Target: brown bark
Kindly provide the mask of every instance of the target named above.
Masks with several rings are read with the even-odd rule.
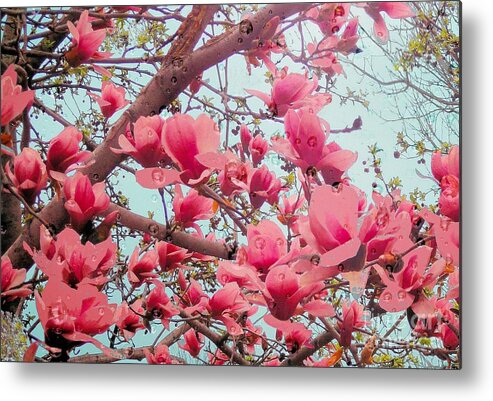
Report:
[[[197,237],[182,231],[171,231],[167,230],[166,226],[148,218],[136,214],[115,204],[111,204],[107,211],[108,214],[116,210],[119,214],[119,224],[136,231],[147,233],[156,238],[187,249],[191,251],[198,252],[206,255],[213,256],[224,259],[231,259],[232,255],[227,245],[218,241],[212,241],[202,238]]]

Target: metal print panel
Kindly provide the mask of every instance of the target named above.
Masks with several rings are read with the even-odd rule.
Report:
[[[187,364],[210,365],[460,369],[460,2],[450,1],[424,2],[383,2],[175,5],[8,8],[1,9],[1,179],[1,361],[37,362]]]

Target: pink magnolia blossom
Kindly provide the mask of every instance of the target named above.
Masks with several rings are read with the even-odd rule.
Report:
[[[403,252],[410,248],[413,244],[410,238],[412,227],[419,219],[414,209],[414,205],[409,202],[402,199],[399,191],[395,191],[390,195],[385,197],[374,191],[372,195],[374,205],[369,210],[361,225],[359,235],[362,242],[366,244],[368,249],[367,260],[370,261],[377,259],[386,252],[399,253]]]
[[[352,338],[352,333],[354,328],[361,328],[365,327],[368,323],[364,318],[364,307],[356,301],[354,301],[350,304],[343,304],[342,309],[342,321],[337,323],[340,330],[340,345],[344,347],[350,347]]]
[[[109,118],[117,111],[125,107],[129,102],[129,101],[125,99],[125,89],[122,87],[118,87],[113,83],[105,80],[102,84],[101,96],[96,95],[88,92],[88,96],[89,95],[94,98],[100,107],[102,113],[105,118]]]
[[[145,328],[145,327],[140,316],[133,311],[135,311],[140,314],[144,313],[141,300],[137,300],[131,305],[132,309],[130,309],[129,305],[125,301],[120,304],[117,309],[115,315],[115,324],[119,329],[126,341],[130,341],[134,336],[137,331]]]
[[[273,315],[267,315],[263,318],[265,322],[276,329],[276,338],[279,340],[283,339],[289,353],[294,353],[304,346],[312,347],[310,342],[312,334],[311,330],[307,329],[303,323],[277,320]]]
[[[171,271],[179,267],[181,262],[190,256],[190,253],[185,249],[169,243],[161,241],[156,244],[156,248],[158,255],[159,261],[159,265],[162,271]]]
[[[452,311],[452,303],[446,298],[439,299],[435,296],[429,299],[423,297],[413,305],[413,309],[418,317],[417,323],[414,329],[414,333],[419,337],[436,337],[441,338],[444,346],[449,349],[456,349],[460,344],[460,340],[456,333],[460,327],[460,320],[458,315]]]
[[[438,203],[440,209],[440,213],[445,216],[449,217],[452,221],[458,222],[460,218],[460,186],[459,179],[455,176],[449,175],[443,177],[441,181],[441,191]]]
[[[458,266],[460,261],[460,223],[452,221],[448,217],[438,216],[425,208],[420,211],[420,216],[431,225],[431,233],[434,233],[437,246],[439,252],[442,257],[449,261],[450,264]]]
[[[209,351],[208,356],[209,363],[210,365],[221,366],[229,362],[230,358],[219,349],[217,349],[214,354],[210,353]]]
[[[17,117],[33,102],[35,92],[32,90],[28,90],[24,91],[20,85],[17,85],[17,75],[14,64],[10,64],[1,77],[1,126],[5,126],[15,119]]]
[[[165,365],[176,364],[176,361],[172,357],[167,346],[164,344],[159,344],[152,352],[147,349],[144,349],[144,353],[146,357],[148,364],[154,364]]]
[[[102,213],[108,208],[110,200],[108,196],[105,192],[105,183],[102,182],[92,185],[88,177],[78,171],[76,174],[66,179],[63,186],[64,194],[66,200],[65,207],[70,216],[72,228],[80,232],[90,220],[95,216]]]
[[[92,25],[89,21],[89,14],[88,10],[84,10],[81,14],[76,26],[70,21],[66,22],[72,37],[71,49],[65,53],[66,60],[72,67],[76,67],[89,61],[92,59],[102,59],[110,57],[112,53],[104,52],[98,52],[99,48],[105,39],[106,35],[106,31],[102,29],[94,31]]]
[[[295,273],[293,269],[286,265],[279,265],[270,269],[265,278],[265,289],[264,294],[269,310],[274,317],[280,320],[287,320],[295,314],[298,306],[304,299],[309,297],[320,291],[324,286],[323,282],[318,282],[306,284],[301,280],[301,275]]]
[[[236,321],[237,316],[249,312],[252,307],[242,294],[240,289],[236,283],[229,283],[217,291],[209,300],[208,305],[208,309],[212,317],[223,322],[231,335],[237,336],[243,333],[243,329]]]
[[[364,262],[364,254],[361,261],[359,256],[362,243],[358,236],[358,211],[359,195],[353,187],[341,185],[337,188],[325,185],[315,188],[313,192],[309,209],[308,217],[300,218],[299,225],[302,236],[310,247],[321,255],[320,264],[324,266],[339,266],[341,271],[359,270]],[[353,260],[355,256],[357,260]]]
[[[279,213],[277,216],[278,219],[282,224],[290,226],[291,229],[297,232],[298,231],[296,223],[298,220],[299,216],[296,215],[297,211],[302,207],[305,202],[305,197],[302,195],[294,194],[288,197],[285,195],[281,195],[281,202],[277,206]]]
[[[316,22],[322,32],[326,35],[333,35],[339,32],[344,24],[345,24],[349,15],[351,4],[349,3],[327,3],[317,7],[312,8],[306,12],[307,16]]]
[[[209,220],[214,214],[212,211],[213,200],[200,195],[196,190],[190,189],[189,193],[184,198],[180,185],[175,185],[175,195],[172,204],[175,215],[174,220],[175,222],[184,228],[192,227],[200,231],[199,227],[195,222],[199,220]]]
[[[248,263],[253,266],[261,273],[267,273],[271,266],[278,262],[287,252],[287,242],[283,232],[273,221],[263,220],[257,226],[249,225],[247,229],[247,236],[248,246],[244,247]]]
[[[432,172],[434,176],[440,183],[441,191],[438,203],[440,208],[440,213],[454,221],[459,221],[460,217],[460,173],[459,150],[457,146],[453,146],[448,155],[442,156],[439,151],[435,152],[432,157],[431,166]]]
[[[257,135],[249,142],[249,151],[251,155],[254,166],[258,166],[262,161],[268,150],[268,142],[263,139],[261,135]]]
[[[38,152],[33,149],[25,147],[19,155],[15,156],[13,163],[13,172],[12,172],[9,164],[6,164],[6,174],[11,181],[15,188],[24,199],[30,204],[32,204],[41,191],[46,186],[48,178],[46,167],[41,158]]]
[[[43,246],[40,251],[35,252],[32,256],[36,264],[50,279],[63,282],[68,285],[74,288],[81,284],[91,284],[100,286],[107,281],[106,276],[110,269],[114,266],[116,259],[116,244],[112,242],[111,236],[101,243],[95,245],[90,242],[82,244],[78,233],[70,228],[65,228],[52,243],[54,247],[48,254],[43,251]],[[46,228],[42,225],[40,229],[42,235]]]
[[[307,50],[310,55],[310,64],[321,69],[323,71],[330,77],[341,74],[344,72],[343,68],[338,59],[335,53],[331,49],[333,48],[328,46],[326,41],[322,41],[317,45],[314,43],[309,43],[307,46]]]
[[[203,290],[199,282],[191,278],[188,280],[186,280],[182,270],[178,270],[178,280],[180,288],[182,292],[181,298],[182,304],[186,312],[191,313],[195,313],[196,311],[203,312],[207,310],[209,298],[208,297]]]
[[[54,172],[65,173],[73,169],[77,164],[88,160],[92,152],[79,150],[79,144],[83,137],[83,134],[73,126],[67,127],[55,137],[50,142],[47,153],[47,161],[46,165],[50,175]]]
[[[139,260],[139,253],[140,249],[137,247],[132,254],[128,263],[128,278],[131,284],[136,287],[140,287],[144,282],[149,281],[160,276],[154,271],[158,265],[159,258],[157,251],[148,251],[142,255]]]
[[[260,282],[256,268],[249,264],[238,264],[231,261],[220,260],[216,275],[218,282],[222,284],[223,286],[231,282],[236,282],[240,288],[256,291],[261,288]],[[247,252],[242,249],[238,252],[240,253]]]
[[[431,168],[433,175],[439,183],[443,177],[450,175],[460,178],[460,152],[458,146],[453,146],[447,155],[442,155],[440,151],[434,152],[432,156],[431,163]]]
[[[140,117],[133,126],[132,133],[128,127],[126,134],[119,137],[118,141],[120,149],[111,148],[113,152],[119,154],[128,154],[144,167],[155,167],[159,165],[164,165],[168,163],[169,159],[161,143],[165,122],[159,115],[150,117]]]
[[[226,196],[228,196],[245,191],[248,179],[248,175],[251,169],[251,165],[248,164],[241,161],[231,152],[228,151],[225,153],[226,159],[224,166],[220,171],[218,175],[218,180],[220,184],[221,192]]]
[[[314,174],[320,171],[326,183],[331,185],[335,182],[340,182],[345,171],[349,169],[356,160],[357,154],[348,150],[341,149],[337,144],[333,143],[325,144],[328,136],[324,128],[328,131],[328,125],[313,113],[302,111],[297,112],[290,109],[285,116],[285,129],[287,139],[281,138],[276,138],[273,142],[273,149],[297,166],[305,173],[310,174]]]
[[[2,256],[1,261],[1,294],[2,302],[9,302],[18,298],[22,298],[26,297],[32,293],[32,291],[27,284],[24,284],[26,276],[26,269],[15,269],[7,256]]]
[[[178,314],[179,310],[175,307],[166,293],[164,284],[157,280],[152,281],[155,286],[148,295],[145,301],[146,318],[150,321],[155,319],[159,319],[165,328],[169,328],[169,319]]]
[[[206,182],[212,173],[212,169],[206,166],[220,164],[224,165],[224,158],[217,153],[219,147],[220,135],[218,128],[212,119],[205,114],[201,114],[196,120],[190,116],[177,113],[166,121],[165,128],[163,126],[162,145],[167,154],[180,170],[180,173],[173,169],[151,168],[138,171],[136,175],[137,180],[143,187],[153,189],[160,188],[179,181],[187,185],[194,186]]]
[[[247,71],[251,76],[251,64],[255,67],[259,67],[262,60],[270,72],[275,71],[276,67],[270,58],[272,53],[281,53],[285,51],[286,47],[285,38],[283,34],[279,32],[280,17],[276,16],[267,22],[264,26],[258,38],[252,42],[253,47],[246,52],[245,56],[247,63]],[[243,21],[248,21],[244,17]]]
[[[356,47],[356,45],[359,39],[358,30],[359,21],[358,18],[354,18],[349,20],[347,24],[343,33],[337,42],[335,49],[336,51],[341,53],[347,55],[353,51]]]
[[[232,178],[232,182],[249,193],[250,201],[253,207],[260,208],[266,201],[271,204],[273,204],[277,202],[279,194],[282,189],[281,181],[276,177],[274,173],[270,171],[266,165],[262,165],[260,168],[252,169],[248,171],[247,183],[242,182]]]
[[[199,354],[203,346],[204,336],[200,333],[196,332],[192,329],[186,332],[184,336],[185,343],[182,346],[181,343],[178,347],[189,353],[192,357],[196,358]]]
[[[54,280],[49,280],[42,293],[35,292],[37,312],[45,334],[45,341],[48,346],[59,348],[63,350],[68,350],[77,345],[83,343],[90,342],[97,346],[102,346],[92,336],[105,332],[114,322],[114,316],[116,309],[116,304],[108,304],[107,296],[101,292],[95,287],[87,284],[81,285],[76,289],[71,288],[64,283]]]
[[[403,268],[398,272],[392,273],[392,280],[388,271],[379,266],[375,267],[383,282],[386,286],[385,290],[381,293],[379,300],[380,307],[389,312],[397,312],[405,310],[415,302],[415,296],[418,290],[424,288],[428,288],[432,289],[440,275],[444,272],[446,264],[445,259],[438,259],[428,270],[428,265],[431,257],[432,249],[426,246],[422,246],[403,256]]]
[[[250,150],[249,145],[253,137],[247,125],[243,124],[240,127],[240,140],[244,153],[249,154]]]
[[[330,94],[312,94],[318,87],[318,79],[314,74],[313,81],[309,80],[306,74],[292,73],[287,74],[287,68],[279,72],[274,80],[272,90],[270,95],[264,93],[253,89],[246,90],[246,92],[261,99],[268,107],[271,112],[276,116],[283,117],[289,109],[311,108],[313,112],[317,112],[332,100]]]
[[[411,17],[415,17],[415,13],[409,5],[404,2],[368,2],[362,4],[366,12],[374,21],[374,32],[378,40],[385,44],[388,41],[389,33],[384,19],[381,13],[385,12],[390,18],[399,19]]]

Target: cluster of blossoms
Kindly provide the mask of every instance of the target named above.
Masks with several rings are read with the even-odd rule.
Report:
[[[335,142],[328,123],[318,113],[331,102],[331,94],[320,93],[317,76],[289,72],[287,66],[278,70],[269,57],[285,48],[277,19],[271,20],[260,36],[263,45],[246,53],[248,64],[259,67],[263,61],[273,78],[270,94],[251,89],[246,92],[262,100],[269,114],[284,121],[284,133],[270,138],[263,133],[252,133],[247,125],[239,126],[240,140],[228,147],[222,147],[220,128],[208,114],[141,117],[125,128],[112,152],[132,158],[140,166],[135,173],[136,182],[144,188],[172,194],[172,219],[166,222],[171,232],[183,232],[200,241],[219,242],[213,234],[203,235],[204,221],[213,220],[218,208],[227,213],[243,236],[229,261],[178,246],[169,238],[145,238],[124,263],[109,232],[118,215],[108,212],[110,201],[104,182],[94,183],[80,170],[91,163],[91,152],[79,150],[83,135],[74,127],[68,127],[50,141],[44,162],[38,152],[26,147],[6,165],[6,176],[25,203],[32,206],[50,181],[54,185],[70,218],[70,225],[55,236],[42,225],[38,250],[26,247],[47,283],[40,291],[25,284],[26,270],[14,268],[7,257],[2,257],[2,302],[8,303],[34,294],[38,316],[44,332],[43,346],[60,360],[67,360],[75,347],[91,342],[115,359],[114,337],[130,343],[136,334],[160,323],[167,330],[172,322],[182,319],[191,323],[178,347],[195,359],[207,352],[211,364],[224,364],[232,359],[221,347],[229,336],[242,346],[242,356],[254,356],[259,349],[269,351],[262,365],[279,366],[286,356],[269,342],[266,326],[276,330],[276,341],[291,356],[304,347],[312,347],[316,332],[312,323],[318,318],[332,330],[335,344],[325,346],[331,356],[304,358],[305,366],[332,366],[342,357],[342,349],[351,350],[354,332],[370,333],[371,318],[377,314],[403,312],[415,317],[411,325],[416,336],[437,337],[448,350],[459,347],[459,320],[455,311],[459,300],[459,149],[453,146],[446,156],[436,152],[432,158],[432,171],[441,188],[437,212],[418,208],[397,191],[382,195],[374,191],[370,198],[352,183],[348,172],[359,156]],[[318,26],[325,39],[308,45],[312,65],[331,75],[343,73],[335,53],[348,54],[357,50],[358,20],[350,17],[350,3],[329,3],[307,10],[306,17]],[[98,51],[109,27],[94,30],[88,12],[84,11],[76,25],[67,23],[73,40],[65,56],[71,67],[111,56]],[[18,116],[33,99],[33,94],[18,87],[15,71],[10,67],[2,77],[2,90],[10,106],[2,109],[2,126]],[[387,41],[388,32],[381,13],[385,12],[392,18],[405,18],[413,14],[406,4],[377,2],[360,4],[375,22],[376,37]],[[106,119],[128,104],[124,90],[105,80],[100,95],[90,93]],[[281,157],[299,182],[299,190],[293,191],[268,164],[268,153]],[[152,364],[181,363],[164,343],[144,349],[145,358]],[[100,226],[108,229],[102,237],[80,239],[96,218],[106,216]],[[210,352],[205,345],[210,329],[220,327],[225,339],[216,342],[217,350]],[[195,271],[196,266],[212,268],[210,272],[217,284],[211,288]],[[114,334],[110,349],[94,337],[111,329]],[[111,286],[127,290],[121,301],[107,295]],[[335,299],[334,294],[346,285],[354,299]],[[278,219],[254,219],[270,208]],[[200,89],[200,78],[191,89],[194,94]],[[445,295],[437,295],[436,287],[447,288]]]

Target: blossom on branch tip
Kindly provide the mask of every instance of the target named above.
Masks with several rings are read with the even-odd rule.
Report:
[[[70,217],[71,224],[74,229],[80,232],[93,217],[103,212],[108,208],[110,201],[108,196],[105,192],[105,182],[100,182],[92,185],[88,177],[80,172],[78,172],[72,176],[67,178],[64,183],[63,188],[65,199],[65,207]]]
[[[91,156],[91,151],[79,151],[79,144],[83,138],[83,134],[79,130],[72,126],[68,126],[50,141],[47,153],[47,169],[51,176],[53,172],[66,173],[75,168],[77,164],[88,160]]]
[[[12,264],[8,256],[2,256],[1,261],[1,293],[2,303],[11,301],[20,298],[26,297],[32,293],[31,287],[24,283],[26,276],[26,269],[15,269]]]
[[[1,77],[1,126],[6,126],[23,112],[28,107],[33,103],[35,91],[31,90],[23,90],[21,86],[17,84],[17,75],[14,64],[10,64]]]
[[[101,96],[88,92],[88,95],[95,99],[99,106],[100,106],[101,112],[105,118],[109,118],[117,111],[125,107],[130,102],[125,99],[125,89],[122,87],[118,87],[111,82],[105,81],[102,84]]]
[[[27,203],[32,204],[41,191],[46,187],[48,176],[46,167],[39,154],[36,150],[26,147],[25,147],[20,154],[14,157],[13,164],[13,173],[9,164],[6,164],[5,168],[7,176],[11,181],[13,185],[20,195],[24,198]]]
[[[70,66],[75,67],[88,62],[92,59],[103,59],[111,57],[112,53],[106,52],[97,52],[106,37],[106,30],[101,29],[94,31],[91,22],[89,22],[89,10],[84,10],[81,14],[76,26],[70,21],[67,22],[67,26],[72,36],[71,48],[65,53],[65,57]]]

